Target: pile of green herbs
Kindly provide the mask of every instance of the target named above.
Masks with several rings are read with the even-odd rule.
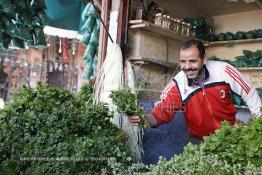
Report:
[[[247,125],[233,126],[229,126],[227,122],[222,122],[222,128],[217,130],[213,135],[204,138],[204,142],[199,145],[192,145],[190,142],[184,149],[183,153],[168,160],[161,157],[159,161],[156,165],[148,166],[142,164],[134,165],[128,168],[134,170],[129,174],[158,175],[204,175],[246,175],[261,175],[262,171],[262,116],[255,118]],[[131,171],[123,170],[119,174],[127,174]]]
[[[127,136],[123,132],[110,122],[111,115],[107,107],[103,104],[94,104],[92,98],[93,88],[87,85],[82,88],[81,92],[76,95],[71,94],[69,91],[52,87],[47,85],[38,84],[37,88],[23,87],[6,105],[4,109],[0,111],[0,175],[19,174],[27,175],[38,174],[67,175],[78,174],[80,175],[109,174],[113,172],[110,162],[121,163],[122,167],[126,167],[132,163],[133,157],[126,145]]]

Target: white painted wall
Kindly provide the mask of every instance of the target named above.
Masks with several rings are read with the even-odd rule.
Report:
[[[240,44],[234,45],[230,47],[222,46],[211,47],[207,49],[207,53],[208,57],[213,56],[218,56],[216,57],[232,60],[237,56],[243,55],[242,52],[242,50],[247,50],[256,51],[258,49],[262,50],[262,43],[261,41],[257,43]]]
[[[215,33],[225,32],[229,31],[233,33],[235,33],[238,31],[242,31],[246,32],[247,31],[261,28],[262,30],[262,10],[255,10],[257,11],[252,11],[246,12],[227,15],[219,16],[214,17],[214,21]],[[257,42],[259,43],[252,43],[238,44],[234,45],[231,47],[219,46],[208,48],[207,53],[208,57],[214,55],[221,58],[232,59],[238,56],[242,55],[242,50],[244,49],[248,50],[255,51],[258,49],[262,49],[262,42]]]
[[[120,0],[112,0],[112,5],[110,15],[109,29],[109,33],[111,36],[114,42],[116,42],[117,36],[117,32],[118,20],[118,16],[120,4]],[[110,48],[109,47],[112,43],[110,39],[108,37],[108,47],[106,48]]]
[[[247,31],[252,30],[258,28],[262,28],[262,10],[255,10],[257,11],[252,11],[240,13],[233,14],[227,15],[217,16],[213,17],[214,19],[215,34],[216,33],[225,32],[229,31],[235,33],[233,32],[242,31]]]

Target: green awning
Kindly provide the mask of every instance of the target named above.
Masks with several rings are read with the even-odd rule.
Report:
[[[85,6],[85,4],[80,0],[45,0],[46,6],[46,14],[48,18],[48,25],[53,27],[65,29],[79,31],[80,27],[84,24],[83,23],[81,19],[81,14]]]

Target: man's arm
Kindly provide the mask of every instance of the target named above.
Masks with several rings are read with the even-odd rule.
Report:
[[[151,114],[147,114],[146,116],[145,114],[145,118],[150,126],[150,127],[154,128],[158,126],[158,123],[155,116]]]
[[[156,127],[164,123],[168,123],[172,121],[175,112],[181,108],[181,99],[180,94],[175,82],[172,79],[166,86],[163,90],[161,95],[160,97],[160,101],[156,103],[151,113],[145,115],[145,118],[150,126],[151,127]],[[137,125],[141,122],[138,116],[130,116],[129,118],[129,122],[133,125]]]
[[[241,96],[248,106],[252,114],[259,115],[261,106],[262,106],[260,98],[256,90],[251,84],[248,80],[246,80],[244,76],[236,69],[232,66],[231,65],[227,65],[225,68],[226,82],[230,84],[231,89],[237,94]]]

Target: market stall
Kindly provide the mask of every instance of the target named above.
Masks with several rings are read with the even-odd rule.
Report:
[[[199,2],[191,1],[151,1],[132,1],[131,5],[128,35],[128,51],[126,59],[132,61],[136,82],[138,87],[144,89],[140,93],[140,99],[144,106],[149,106],[149,111],[155,101],[157,101],[162,90],[167,83],[179,70],[179,47],[185,41],[194,38],[201,39],[205,44],[207,48],[207,54],[210,59],[220,60],[228,62],[236,67],[259,91],[262,86],[260,64],[261,58],[261,34],[262,24],[259,19],[262,14],[260,1],[220,1],[215,3],[210,1],[204,1]],[[169,158],[174,154],[181,152],[181,148],[179,144],[174,144],[179,138],[182,145],[187,142],[188,137],[185,130],[178,127],[174,128],[174,123],[178,123],[185,124],[181,116],[181,120],[173,122],[165,127],[146,131],[144,137],[144,143],[145,153],[144,161],[150,163],[155,163],[159,155]],[[250,113],[243,101],[233,94],[233,99],[238,109],[237,118],[246,124],[250,118]],[[162,153],[163,148],[168,151]],[[180,136],[175,137],[178,131]],[[180,117],[175,116],[175,120]]]
[[[251,82],[261,95],[262,82],[261,77],[262,56],[261,43],[262,39],[261,0],[223,0],[214,2],[209,0],[194,1],[164,0],[110,0],[106,1],[96,0],[74,1],[48,0],[31,1],[27,0],[17,3],[12,0],[0,1],[0,59],[0,97],[7,101],[0,100],[0,143],[0,174],[111,174],[123,175],[132,174],[158,175],[173,174],[253,174],[258,175],[262,173],[261,160],[261,141],[262,115],[256,115],[250,120],[250,112],[241,98],[232,93],[232,98],[238,111],[236,126],[224,121],[212,135],[206,135],[200,143],[193,145],[189,143],[190,136],[182,105],[178,109],[172,121],[156,128],[150,128],[150,123],[145,116],[158,102],[162,89],[180,70],[179,48],[182,43],[190,39],[200,40],[206,45],[208,59],[224,61],[234,66]],[[131,125],[129,116],[139,116],[139,122]],[[221,98],[225,98],[225,91],[220,91]],[[52,25],[45,28],[46,22]]]

